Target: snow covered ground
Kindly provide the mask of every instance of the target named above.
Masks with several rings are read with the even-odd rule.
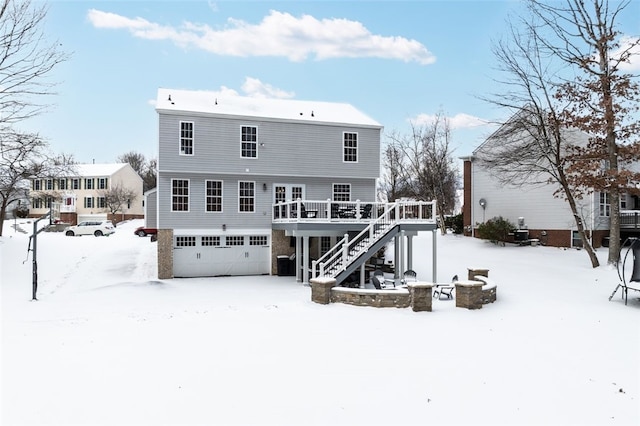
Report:
[[[627,307],[618,295],[607,301],[618,280],[616,271],[606,266],[592,270],[585,252],[545,247],[498,247],[482,241],[449,235],[438,237],[438,281],[449,281],[455,273],[464,278],[469,267],[489,268],[489,275],[498,285],[498,301],[473,311],[455,307],[455,300],[434,300],[433,312],[414,313],[409,309],[378,309],[335,304],[324,306],[310,302],[310,288],[295,282],[295,278],[274,276],[157,280],[155,242],[132,235],[139,221],[120,224],[112,237],[67,237],[60,233],[38,234],[38,301],[31,301],[32,257],[26,252],[32,224],[22,224],[25,234],[12,229],[10,220],[0,241],[2,331],[1,350],[1,424],[10,425],[484,425],[640,425],[640,293],[632,293]],[[426,280],[430,279],[431,233],[416,239],[414,269]],[[606,249],[599,249],[598,256],[606,264]]]

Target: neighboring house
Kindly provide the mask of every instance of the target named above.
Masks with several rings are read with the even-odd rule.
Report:
[[[60,220],[67,223],[74,224],[87,220],[111,220],[115,223],[120,221],[144,217],[143,200],[143,180],[128,163],[116,163],[114,164],[80,164],[74,166],[75,172],[73,176],[50,178],[32,179],[30,195],[31,203],[30,217],[38,217],[48,212],[52,203],[59,203],[60,209]],[[108,207],[104,196],[104,192],[116,187],[125,188],[134,192],[136,196],[123,204],[123,208],[112,214]]]
[[[376,197],[376,181],[380,174],[380,151],[381,125],[349,104],[221,96],[211,92],[159,89],[156,105],[159,121],[159,143],[157,189],[148,193],[147,210],[154,202],[157,206],[156,225],[158,229],[158,278],[230,275],[270,274],[277,272],[277,256],[288,257],[295,253],[295,275],[302,281],[307,282],[312,261],[328,251],[347,233],[359,233],[380,213],[385,213],[384,206],[377,206],[371,215]],[[357,213],[347,219],[346,210]]]
[[[470,156],[464,157],[464,186],[463,219],[466,236],[475,236],[478,225],[490,219],[500,216],[512,222],[520,230],[526,230],[529,239],[537,239],[543,244],[560,247],[574,247],[582,244],[569,204],[562,198],[554,197],[558,184],[533,184],[518,186],[502,186],[479,161],[483,154],[499,147],[504,142],[500,128],[482,143]],[[585,198],[577,200],[579,213],[583,219],[587,230],[592,232],[592,243],[595,248],[608,244],[610,217],[610,206],[608,193],[594,192]],[[640,236],[640,202],[637,194],[622,194],[621,199],[621,235],[623,239],[629,236]],[[574,143],[583,143],[588,139],[585,134],[577,132],[567,132],[567,137],[571,137]]]

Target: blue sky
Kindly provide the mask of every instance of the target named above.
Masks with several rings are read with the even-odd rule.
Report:
[[[22,129],[37,132],[48,140],[54,151],[72,154],[79,163],[109,163],[125,152],[137,151],[149,158],[156,156],[157,118],[153,103],[158,88],[229,91],[245,96],[264,96],[351,104],[385,126],[385,133],[409,134],[411,120],[418,122],[442,110],[452,121],[454,156],[468,155],[492,129],[483,122],[502,118],[505,113],[477,98],[497,91],[495,65],[491,52],[492,42],[504,35],[507,15],[523,11],[519,1],[218,1],[50,1],[45,31],[47,39],[60,41],[61,48],[72,56],[55,70],[53,79],[60,82],[51,112],[24,123]],[[640,35],[640,1],[633,1],[626,11],[622,29],[630,35]]]

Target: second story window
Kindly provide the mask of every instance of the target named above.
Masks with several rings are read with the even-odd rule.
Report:
[[[222,181],[214,181],[206,180],[206,212],[222,212]]]
[[[257,127],[249,126],[242,126],[241,131],[241,158],[257,158]]]
[[[37,191],[40,190],[41,190],[41,180],[37,179],[33,181],[33,189]]]
[[[107,189],[108,179],[106,178],[99,178],[98,181],[98,189]]]
[[[333,201],[350,201],[350,184],[333,184]]]
[[[86,178],[85,181],[84,189],[89,190],[95,189],[94,180],[95,179],[90,178]]]
[[[189,211],[189,180],[177,179],[172,179],[172,211]]]
[[[58,181],[58,186],[60,190],[64,190],[68,189],[67,184],[67,179],[65,178],[60,178]]]
[[[357,147],[357,133],[351,133],[345,132],[343,135],[343,162],[358,162]]]
[[[71,182],[72,187],[71,189],[75,190],[79,190],[80,188],[80,179],[76,178],[73,178]]]
[[[608,193],[602,193],[602,191],[599,195],[599,216],[604,217],[609,217],[610,215],[610,207],[611,209],[609,195]]]
[[[254,212],[255,208],[255,182],[239,181],[239,212]]]
[[[194,122],[180,122],[180,155],[193,155],[194,147]]]
[[[53,179],[46,179],[45,182],[45,189],[48,190],[53,190]]]

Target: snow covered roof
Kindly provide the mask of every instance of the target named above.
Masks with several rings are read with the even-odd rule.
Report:
[[[351,105],[344,103],[337,103],[283,99],[272,99],[236,96],[208,91],[193,91],[159,88],[156,103],[156,111],[184,111],[220,115],[228,115],[266,119],[287,120],[322,123],[348,124],[383,128],[383,126]]]
[[[114,174],[121,169],[127,166],[129,163],[115,163],[111,164],[78,164],[74,166],[77,172],[77,176],[86,177],[99,177],[110,176]]]

